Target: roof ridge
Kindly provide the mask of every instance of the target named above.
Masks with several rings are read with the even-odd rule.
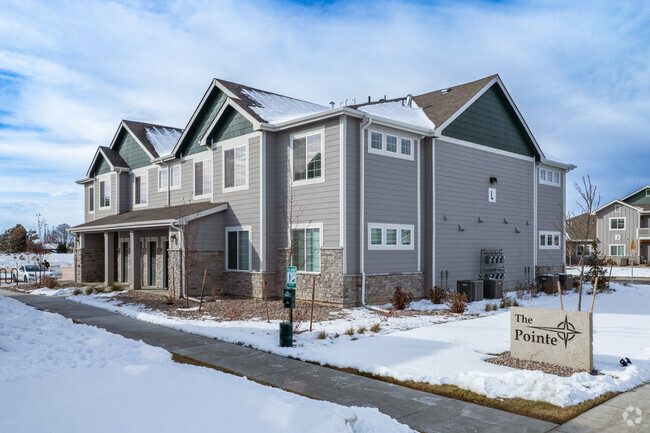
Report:
[[[217,81],[223,84],[226,83],[232,85],[237,86],[244,90],[254,91],[268,94],[291,99],[298,101],[316,105],[322,105],[317,103],[303,99],[298,98],[291,96],[286,95],[277,93],[270,91],[257,88],[223,79],[217,78],[213,78]]]
[[[149,122],[135,121],[134,120],[122,119],[123,122],[128,123],[136,124],[144,126],[155,127],[170,129],[173,129],[182,131],[184,129],[182,128],[158,124],[154,124]]]

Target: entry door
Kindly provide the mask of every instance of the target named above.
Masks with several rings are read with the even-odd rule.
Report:
[[[156,284],[156,242],[152,241],[149,245],[149,286],[155,286]]]
[[[122,245],[122,261],[121,282],[123,283],[127,283],[128,281],[128,274],[129,252],[129,243],[127,242],[123,242]]]
[[[169,245],[169,241],[165,241],[164,245],[163,268],[163,279],[164,283],[163,287],[168,289],[168,264],[169,262],[168,257]]]

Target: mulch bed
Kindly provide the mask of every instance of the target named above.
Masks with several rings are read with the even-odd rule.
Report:
[[[576,373],[584,372],[579,370],[568,367],[559,366],[543,362],[530,361],[513,358],[509,351],[508,352],[504,352],[493,358],[486,359],[485,361],[490,363],[525,370],[536,370],[562,377],[569,377]]]

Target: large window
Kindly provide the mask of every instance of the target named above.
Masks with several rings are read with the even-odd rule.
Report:
[[[551,170],[543,168],[539,168],[539,182],[542,184],[557,186],[561,186],[561,177],[558,171]]]
[[[378,250],[382,249],[389,250],[410,250],[414,248],[412,241],[414,226],[412,225],[382,224],[368,223],[368,249],[373,250]]]
[[[88,202],[88,206],[89,212],[94,212],[94,187],[89,187]]]
[[[223,154],[224,166],[223,170],[224,176],[224,189],[242,187],[246,187],[248,183],[247,145],[224,150]]]
[[[177,189],[181,187],[181,165],[179,164],[175,164],[170,167],[170,189]]]
[[[320,272],[320,228],[301,228],[292,230],[292,263],[299,271],[312,272]]]
[[[169,170],[166,168],[162,169],[159,169],[158,174],[158,190],[161,191],[166,190],[168,186],[168,180]]]
[[[322,132],[299,136],[294,136],[292,140],[293,162],[293,181],[305,181],[319,179],[322,177],[322,158],[323,136]]]
[[[111,203],[111,184],[110,179],[106,180],[100,181],[100,208],[110,207]]]
[[[197,196],[207,195],[212,193],[212,171],[211,160],[206,160],[204,161],[199,161],[194,163],[194,195]]]
[[[541,231],[539,234],[539,249],[560,249],[560,233],[553,231]]]
[[[610,245],[610,255],[613,256],[624,256],[625,254],[625,245]]]
[[[625,222],[626,218],[622,217],[623,218],[610,218],[610,230],[624,230],[625,228]]]
[[[238,228],[227,228],[227,269],[231,270],[248,271],[251,269],[250,265],[251,257],[250,236],[250,232],[248,229]]]
[[[147,198],[148,184],[147,175],[134,176],[134,204],[138,205],[147,204]]]
[[[412,149],[413,140],[395,135],[374,131],[370,131],[370,135],[369,137],[370,143],[368,151],[370,153],[402,159],[413,160]]]
[[[386,151],[396,153],[397,151],[397,145],[398,139],[396,136],[388,135],[386,137]]]

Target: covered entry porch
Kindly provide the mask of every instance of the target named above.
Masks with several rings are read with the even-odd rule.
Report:
[[[211,233],[221,233],[223,229],[223,212],[228,204],[200,203],[179,206],[135,211],[103,218],[77,226],[70,230],[75,233],[75,281],[87,283],[102,283],[107,286],[117,282],[126,286],[130,289],[162,289],[175,288],[180,295],[183,287],[184,261],[199,251],[214,251],[218,249],[218,239],[210,239]]]

